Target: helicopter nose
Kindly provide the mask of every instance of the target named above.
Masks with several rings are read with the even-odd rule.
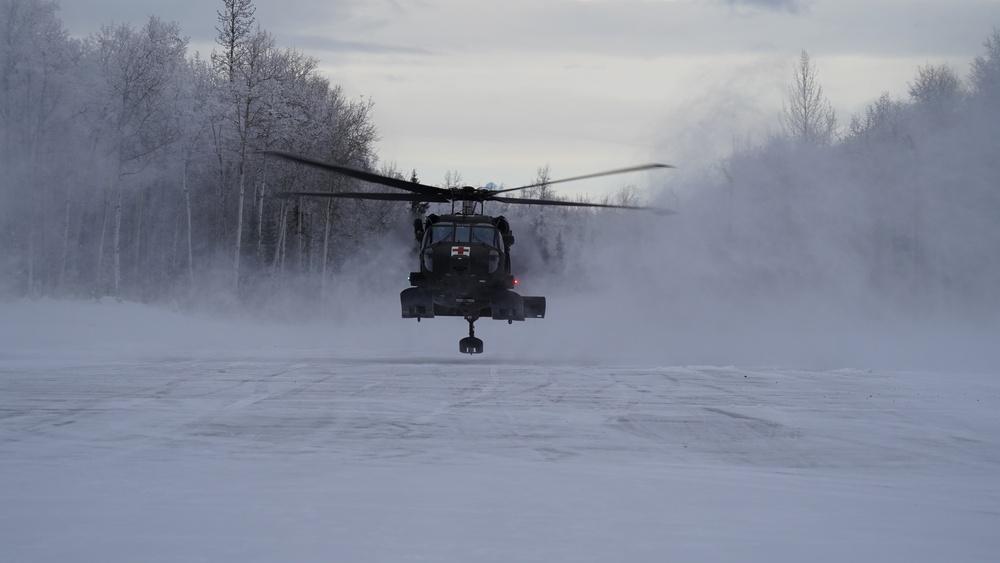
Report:
[[[452,256],[450,265],[452,270],[459,273],[464,272],[469,268],[470,260],[468,256]]]
[[[459,273],[464,272],[469,269],[472,250],[471,246],[453,246],[451,250],[450,266],[452,270]]]

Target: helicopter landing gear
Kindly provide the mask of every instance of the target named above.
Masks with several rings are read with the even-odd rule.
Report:
[[[464,318],[469,322],[469,336],[460,340],[459,344],[460,352],[470,354],[479,354],[483,352],[483,341],[480,339],[475,337],[474,328],[474,323],[479,317],[468,316]]]

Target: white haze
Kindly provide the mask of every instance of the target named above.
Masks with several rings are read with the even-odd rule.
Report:
[[[548,297],[547,318],[510,325],[483,319],[476,326],[489,354],[510,357],[666,364],[763,365],[993,371],[1000,363],[996,342],[1000,336],[1000,259],[994,244],[1000,237],[995,128],[973,122],[979,114],[960,117],[960,124],[922,131],[915,112],[904,148],[849,144],[824,148],[796,147],[778,139],[733,155],[722,163],[732,182],[718,169],[677,183],[666,170],[644,179],[653,186],[646,194],[651,203],[679,211],[669,217],[614,211],[595,215],[535,209],[506,209],[515,230],[514,263],[521,293]],[[466,327],[460,319],[440,318],[419,323],[398,320],[398,294],[408,269],[416,267],[407,233],[399,231],[345,267],[336,278],[331,319],[343,319],[347,326],[376,324],[389,338],[407,338],[419,349],[449,354]],[[541,254],[554,251],[556,237],[562,237],[563,256],[544,261]]]
[[[540,359],[582,358],[595,362],[650,362],[658,364],[783,365],[824,368],[956,369],[993,372],[1000,364],[1000,267],[1000,158],[1000,110],[995,89],[970,74],[957,91],[903,101],[884,95],[855,116],[840,116],[840,135],[828,145],[803,147],[778,136],[742,141],[710,167],[661,171],[615,181],[647,187],[639,193],[646,203],[677,210],[672,216],[613,211],[597,214],[546,208],[492,207],[510,217],[517,241],[512,250],[521,293],[548,297],[547,318],[511,326],[483,319],[476,325],[489,354]],[[381,331],[410,339],[418,348],[447,353],[464,332],[464,321],[445,318],[419,323],[398,321],[397,294],[407,271],[416,266],[405,225],[374,249],[365,251],[339,273],[333,307],[350,324],[387,323]],[[1000,40],[995,31],[981,61],[997,61]]]
[[[511,325],[483,318],[476,324],[488,356],[664,364],[763,365],[993,371],[1000,363],[1000,305],[997,209],[993,130],[985,127],[919,137],[923,150],[858,159],[844,148],[795,148],[779,141],[730,160],[732,188],[718,170],[679,185],[667,170],[645,179],[653,186],[646,194],[652,204],[678,209],[670,216],[614,211],[595,215],[543,211],[551,225],[537,229],[537,210],[502,209],[511,219],[517,240],[512,251],[521,294],[547,296],[547,317]],[[451,354],[467,328],[461,319],[438,318],[421,322],[399,320],[398,296],[416,262],[407,225],[371,243],[341,267],[328,284],[326,298],[318,299],[314,286],[261,293],[242,318],[278,318],[290,328],[303,322],[315,323],[335,341],[359,330],[433,354]],[[552,247],[556,233],[563,238],[564,257],[547,262],[541,258],[542,238]],[[920,245],[917,251],[906,245],[915,232]],[[201,297],[209,309],[220,300]]]

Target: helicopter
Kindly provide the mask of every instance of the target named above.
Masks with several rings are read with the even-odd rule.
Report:
[[[444,203],[452,205],[450,213],[428,215],[425,220],[414,219],[414,236],[419,243],[419,270],[409,273],[410,286],[400,293],[402,318],[420,320],[443,316],[463,317],[468,323],[470,333],[459,341],[459,352],[467,354],[481,354],[484,348],[484,342],[475,336],[475,322],[482,318],[505,320],[510,324],[530,318],[545,318],[546,297],[521,295],[515,291],[518,281],[512,273],[510,250],[515,240],[510,224],[504,216],[491,216],[484,213],[487,201],[512,204],[645,210],[668,214],[670,210],[652,207],[509,197],[502,194],[553,184],[654,169],[675,167],[667,164],[647,164],[509,188],[491,189],[468,186],[446,189],[309,158],[288,152],[269,150],[262,153],[293,162],[314,167],[352,178],[401,190],[406,193],[292,191],[280,192],[279,197],[300,197],[347,198],[420,203]]]

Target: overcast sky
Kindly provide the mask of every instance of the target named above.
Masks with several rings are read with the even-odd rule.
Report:
[[[778,116],[800,50],[808,50],[818,68],[820,81],[842,124],[885,91],[902,100],[919,64],[949,62],[964,77],[973,56],[983,53],[982,43],[1000,21],[999,0],[561,0],[256,0],[256,20],[284,46],[318,57],[323,73],[352,97],[369,96],[375,103],[374,120],[381,133],[379,156],[407,172],[415,167],[423,183],[438,184],[448,170],[458,170],[471,185],[492,182],[513,186],[531,182],[539,165],[549,164],[554,178],[652,161],[672,163],[690,172],[724,155],[734,138],[758,137],[779,127]],[[223,0],[62,0],[60,15],[72,35],[85,36],[103,24],[128,22],[140,27],[150,15],[179,22],[194,49],[206,54],[214,48],[216,13]],[[605,178],[587,187],[598,191],[619,186],[626,180]]]

